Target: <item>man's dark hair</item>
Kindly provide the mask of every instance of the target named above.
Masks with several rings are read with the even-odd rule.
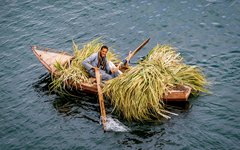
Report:
[[[103,45],[100,50],[105,49],[109,50],[107,49],[109,48],[105,45]]]

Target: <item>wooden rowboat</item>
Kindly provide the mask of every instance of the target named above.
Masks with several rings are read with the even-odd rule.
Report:
[[[35,55],[37,58],[48,71],[50,74],[55,75],[56,69],[53,65],[57,62],[61,64],[70,63],[70,62],[73,57],[73,56],[63,52],[54,52],[54,50],[53,49],[38,47],[40,46],[32,46],[32,50]],[[164,101],[170,101],[168,102],[177,101],[187,101],[189,96],[191,92],[191,88],[187,86],[180,86],[182,87],[177,87],[169,91],[168,94],[164,95]],[[78,90],[92,93],[97,94],[98,92],[97,88],[97,84],[93,82],[92,84],[87,83],[83,83],[80,85],[74,85],[74,88]],[[92,81],[95,81],[95,78],[91,78]],[[71,85],[71,82],[67,84]]]

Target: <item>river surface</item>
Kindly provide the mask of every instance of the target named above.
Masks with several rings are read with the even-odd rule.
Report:
[[[150,1],[144,0],[121,0],[117,1],[95,0],[52,1],[48,0],[3,0],[0,4],[0,123],[0,150],[39,149],[67,149],[71,150],[78,149],[156,149],[205,149],[239,149],[240,143],[240,60],[240,2],[236,0],[154,0]],[[179,114],[171,119],[153,123],[130,123],[123,120],[119,120],[132,130],[128,132],[103,132],[102,127],[99,123],[99,108],[97,96],[80,93],[81,98],[62,98],[55,94],[48,92],[48,85],[50,81],[50,77],[46,70],[35,57],[31,50],[32,44],[66,51],[71,53],[72,39],[80,45],[101,36],[105,44],[112,47],[116,53],[120,54],[121,58],[125,58],[129,50],[134,50],[139,44],[149,37],[151,38],[150,42],[133,58],[132,63],[136,62],[140,57],[145,56],[157,43],[174,45],[184,57],[186,63],[202,67],[204,73],[211,84],[209,88],[212,94],[201,94],[197,97],[190,97],[189,102],[190,107],[182,108],[174,107],[174,112]],[[111,105],[107,105],[107,110],[111,109]]]

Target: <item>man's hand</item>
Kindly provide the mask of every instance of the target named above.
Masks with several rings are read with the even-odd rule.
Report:
[[[132,56],[132,52],[131,50],[126,58],[127,62],[127,64]]]
[[[100,69],[98,67],[95,67],[91,68],[95,71]]]
[[[118,71],[120,66],[118,66],[114,68],[111,68],[111,72],[114,73]]]

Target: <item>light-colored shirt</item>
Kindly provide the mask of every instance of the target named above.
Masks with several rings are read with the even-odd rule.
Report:
[[[82,62],[82,64],[86,69],[88,72],[95,67],[97,67],[98,63],[98,53],[94,53],[91,55]],[[107,73],[110,73],[110,69],[109,62],[108,63],[107,58],[103,58],[106,60],[106,64],[105,68]],[[102,66],[100,64],[99,68],[102,70]]]

